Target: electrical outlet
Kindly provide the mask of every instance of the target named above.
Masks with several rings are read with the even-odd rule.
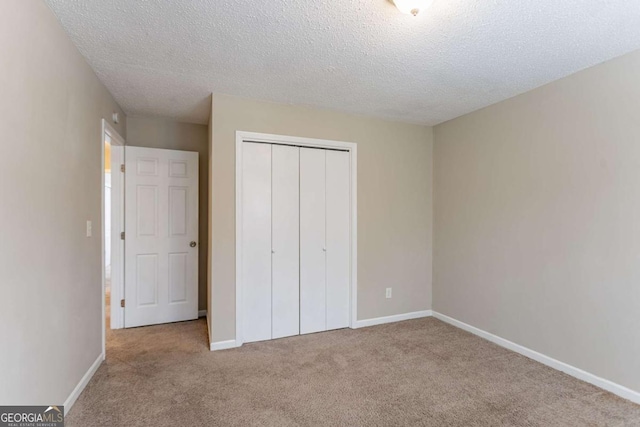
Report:
[[[92,237],[92,222],[88,220],[87,222],[86,220],[86,237]]]
[[[392,288],[386,288],[386,298],[388,299],[392,298]]]

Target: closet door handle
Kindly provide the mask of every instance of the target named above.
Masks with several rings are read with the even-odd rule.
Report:
[[[323,252],[325,252],[327,251],[326,247],[323,247],[322,251],[323,249]]]
[[[271,251],[272,254],[275,254],[275,250],[273,248]]]

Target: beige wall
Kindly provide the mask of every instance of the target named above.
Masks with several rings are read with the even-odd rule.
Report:
[[[199,310],[205,310],[207,306],[207,271],[208,249],[208,207],[209,191],[208,172],[209,150],[208,127],[204,125],[184,123],[161,119],[137,117],[127,117],[127,145],[132,146],[189,151],[199,152],[199,276]]]
[[[358,319],[364,319],[431,309],[432,163],[432,128],[398,123],[296,106],[267,103],[219,95],[213,95],[213,207],[212,212],[213,228],[211,318],[212,341],[235,339],[235,134],[237,130],[346,141],[358,143]],[[393,287],[393,299],[385,299],[385,287]]]
[[[0,147],[0,223],[3,231],[0,240],[0,340],[0,363],[2,367],[0,397],[1,404],[62,404],[102,352],[101,203],[101,118],[109,118],[115,110],[123,120],[115,128],[124,135],[124,115],[77,50],[43,1],[3,0],[0,21],[0,132],[3,137]],[[93,221],[93,238],[84,237],[86,220]]]
[[[211,325],[212,313],[211,309],[212,289],[212,257],[210,252],[208,252],[207,263],[207,291],[206,295],[207,299],[207,317],[208,335],[210,341],[211,339]],[[213,187],[213,108],[211,108],[208,127],[208,185],[211,190]],[[208,204],[208,212],[212,214],[208,214],[208,233],[207,246],[209,250],[213,247],[213,220],[212,216],[213,208],[213,196],[212,191],[209,191]]]
[[[640,77],[640,51],[581,72],[506,101],[435,127],[434,310],[442,313],[632,389],[640,390]]]

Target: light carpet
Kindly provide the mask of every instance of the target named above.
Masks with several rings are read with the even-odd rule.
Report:
[[[236,349],[209,352],[204,320],[108,332],[107,361],[101,366],[68,415],[67,426],[407,426],[640,426],[640,406],[517,354],[433,318],[426,318],[354,330],[347,329],[249,344]]]

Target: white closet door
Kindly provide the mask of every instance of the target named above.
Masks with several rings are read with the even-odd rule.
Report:
[[[349,327],[350,277],[350,156],[348,152],[338,151],[326,151],[326,290],[326,317],[327,330]]]
[[[325,249],[325,150],[305,148],[300,148],[300,334],[317,332],[326,330]]]
[[[299,334],[299,183],[299,147],[272,145],[272,338],[280,338]]]
[[[272,148],[270,144],[244,143],[242,163],[242,240],[243,246],[242,255],[243,309],[242,320],[243,342],[250,342],[271,339],[271,321],[272,317],[271,304],[272,291],[271,285],[271,152]]]

